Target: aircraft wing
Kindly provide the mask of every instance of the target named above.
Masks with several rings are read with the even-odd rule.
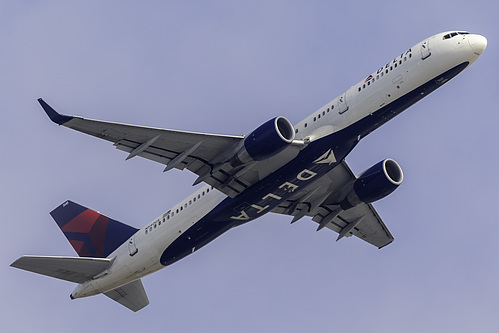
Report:
[[[345,161],[344,161],[324,176],[320,178],[304,190],[299,192],[277,207],[272,210],[272,212],[294,216],[292,223],[304,216],[312,217],[312,220],[322,225],[323,220],[326,224],[324,226],[338,233],[339,233],[338,240],[344,237],[349,237],[353,235],[379,248],[381,248],[391,243],[394,239],[389,231],[374,208],[371,204],[361,204],[348,210],[341,212],[338,216],[334,213],[337,206],[338,198],[342,195],[341,190],[347,183],[357,179]]]
[[[112,142],[118,149],[129,153],[127,159],[138,156],[152,160],[166,165],[165,171],[175,168],[180,170],[187,169],[198,175],[198,179],[193,184],[204,181],[230,197],[234,197],[269,174],[285,164],[297,155],[302,146],[293,144],[282,152],[262,163],[255,162],[251,165],[234,169],[226,160],[232,156],[242,144],[244,140],[244,136],[221,135],[182,131],[132,125],[94,120],[60,114],[40,98],[39,103],[52,121],[60,125]]]

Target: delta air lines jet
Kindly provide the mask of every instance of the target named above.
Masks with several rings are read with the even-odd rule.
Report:
[[[434,35],[413,46],[295,125],[282,116],[275,117],[245,136],[207,134],[113,123],[60,114],[40,98],[39,103],[51,120],[60,125],[112,142],[116,148],[128,153],[127,160],[139,156],[165,165],[164,171],[187,169],[198,176],[193,184],[207,184],[139,230],[70,201],[66,201],[52,211],[51,215],[80,257],[23,256],[13,263],[14,267],[77,283],[71,299],[103,294],[136,312],[150,303],[140,279],[165,267],[196,251],[230,229],[253,220],[269,212],[290,215],[291,224],[306,216],[318,224],[317,230],[328,228],[338,233],[337,240],[353,235],[379,248],[391,243],[393,238],[371,203],[388,195],[403,182],[403,171],[393,159],[385,159],[355,177],[344,159],[361,139],[456,76],[480,57],[488,42],[483,36],[460,31],[452,31]]]

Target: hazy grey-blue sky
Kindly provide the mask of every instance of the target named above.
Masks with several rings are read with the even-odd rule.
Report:
[[[0,263],[2,328],[11,331],[89,332],[94,331],[236,332],[494,332],[498,331],[499,226],[496,209],[499,160],[496,153],[498,147],[496,94],[499,89],[496,78],[499,4],[487,1],[422,2],[381,1],[271,1],[146,1],[5,1],[0,3],[0,95],[2,102],[0,196],[4,242]],[[396,159],[405,171],[405,183],[393,194],[374,205],[395,237],[395,242],[381,251],[353,237],[335,243],[336,235],[328,230],[316,233],[316,224],[305,219],[290,226],[288,217],[269,215],[229,232],[195,254],[143,280],[152,304],[135,314],[102,295],[70,302],[69,296],[75,285],[10,268],[9,264],[23,254],[75,255],[48,212],[68,198],[136,227],[144,225],[192,192],[193,174],[174,170],[164,174],[161,165],[138,158],[125,162],[125,155],[110,144],[52,124],[35,101],[40,96],[61,112],[105,120],[168,128],[228,134],[245,134],[278,114],[296,123],[417,42],[438,32],[461,29],[485,35],[490,43],[485,53],[469,70],[362,141],[347,160],[356,173],[387,157]]]

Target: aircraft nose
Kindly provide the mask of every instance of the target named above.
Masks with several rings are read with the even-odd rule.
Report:
[[[485,49],[487,45],[487,40],[484,36],[478,35],[471,35],[468,37],[468,41],[474,53],[478,55],[481,55]]]

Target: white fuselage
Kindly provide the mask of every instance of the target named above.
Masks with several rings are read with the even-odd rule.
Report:
[[[431,37],[405,51],[360,82],[295,125],[296,137],[310,143],[359,124],[356,134],[358,140],[434,90],[479,58],[487,43],[483,36],[468,34],[460,34],[445,32]],[[108,257],[113,259],[113,264],[109,269],[92,280],[79,285],[72,294],[74,298],[90,296],[111,290],[147,275],[165,267],[161,260],[162,255],[169,246],[224,201],[228,197],[210,186],[204,186],[164,214],[158,217],[135,234],[129,241],[124,243]],[[379,110],[383,110],[383,114],[379,116]],[[198,248],[192,247],[192,253]],[[239,195],[245,196],[245,191]]]

